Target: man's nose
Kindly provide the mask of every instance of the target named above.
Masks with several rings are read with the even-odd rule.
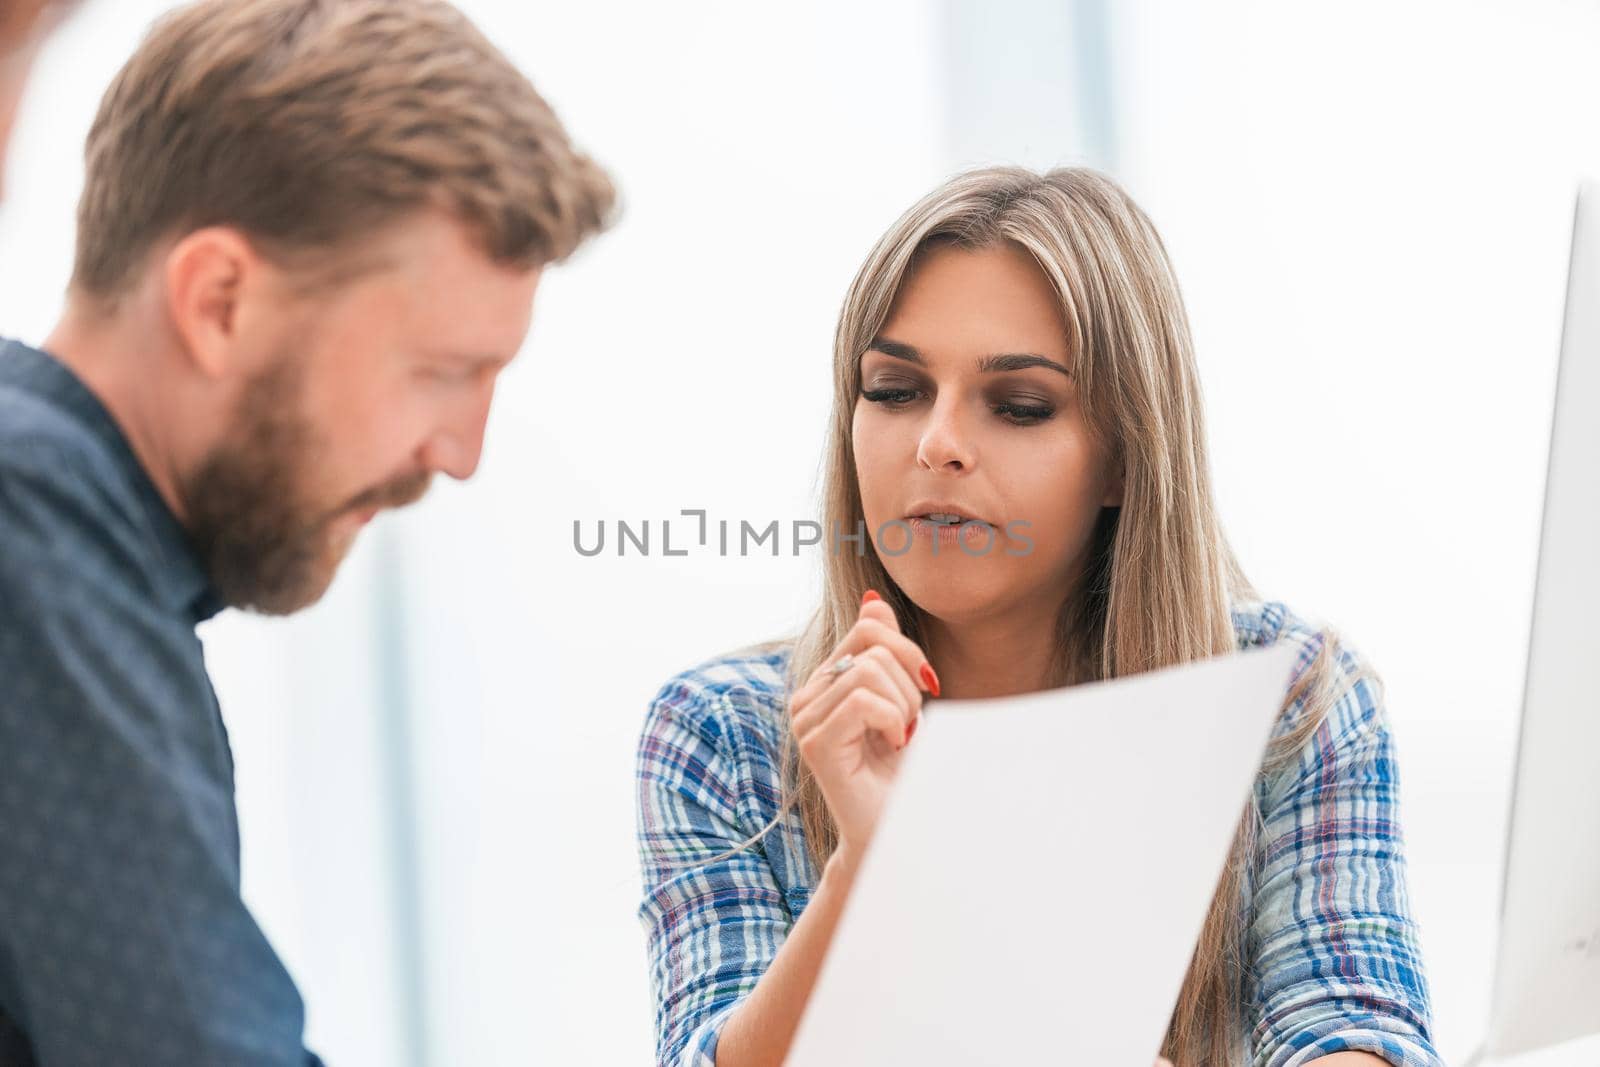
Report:
[[[421,459],[426,469],[439,471],[454,479],[464,481],[474,474],[480,462],[493,389],[491,385],[483,389],[479,399],[454,419],[439,428],[425,443]]]
[[[457,480],[468,480],[476,470],[481,457],[482,441],[482,432],[472,435],[464,435],[456,431],[442,430],[429,439],[424,446],[422,458],[423,469],[441,472]]]

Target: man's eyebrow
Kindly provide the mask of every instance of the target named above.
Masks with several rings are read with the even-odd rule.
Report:
[[[982,373],[1000,373],[1038,367],[1052,369],[1072,378],[1072,370],[1060,362],[1035,353],[1003,353],[984,356],[978,360],[978,370]],[[927,363],[919,350],[912,345],[880,337],[873,340],[867,349],[922,366]]]

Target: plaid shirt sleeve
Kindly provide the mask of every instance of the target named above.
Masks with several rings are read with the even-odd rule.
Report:
[[[712,1067],[723,1024],[769,966],[792,924],[785,898],[759,843],[726,857],[776,815],[779,784],[770,747],[755,727],[751,688],[722,686],[689,671],[665,687],[648,710],[637,754],[637,825],[645,894],[638,913],[646,931],[657,1036],[656,1061],[660,1067]]]
[[[1346,691],[1302,750],[1297,766],[1264,781],[1261,810],[1263,826],[1251,924],[1248,1008],[1254,1067],[1296,1067],[1337,1051],[1365,1051],[1399,1067],[1444,1067],[1431,1042],[1428,994],[1416,933],[1407,898],[1403,845],[1399,822],[1397,765],[1380,692],[1365,678]],[[1341,650],[1341,669],[1348,678],[1358,665],[1353,653]],[[1317,638],[1306,638],[1302,669],[1316,651]]]

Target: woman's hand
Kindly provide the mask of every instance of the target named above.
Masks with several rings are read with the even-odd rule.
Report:
[[[894,612],[875,592],[868,591],[855,624],[824,663],[795,693],[791,703],[792,723],[801,756],[818,783],[838,827],[840,847],[858,855],[867,846],[921,709],[923,691],[938,694],[938,680],[921,649],[901,633]],[[853,656],[854,665],[838,676],[830,672],[831,665],[846,655]]]

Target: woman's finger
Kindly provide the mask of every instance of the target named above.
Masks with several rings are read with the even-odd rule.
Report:
[[[881,612],[874,611],[863,615],[841,641],[840,649],[852,653],[878,644],[892,652],[903,668],[919,689],[933,692],[936,685],[926,654],[917,644],[879,616]]]
[[[904,713],[897,703],[874,689],[859,687],[848,692],[833,710],[812,728],[797,737],[801,753],[808,762],[843,748],[861,734],[868,731],[877,733],[891,749],[898,750],[905,746]]]
[[[920,711],[923,695],[897,657],[888,649],[879,644],[866,650],[862,655],[867,663],[875,663],[898,692],[907,724]]]
[[[817,668],[793,694],[790,705],[791,711],[796,711],[834,681],[831,666],[845,655],[859,655],[875,645],[881,645],[893,653],[916,687],[938,696],[938,680],[922,649],[900,632],[892,610],[881,599],[864,603],[856,624],[847,632],[825,662]]]
[[[858,614],[858,618],[871,618],[884,623],[896,632],[901,632],[898,617],[891,606],[874,590],[870,590],[862,602]]]
[[[886,650],[902,673],[907,673],[905,664],[908,659],[922,660],[921,652],[909,640],[885,630],[875,622],[872,628],[865,630],[852,629],[825,661],[791,697],[790,708],[792,714],[847,676],[851,670],[836,675],[831,667],[846,655],[858,661],[863,659],[869,651],[877,646],[876,637],[896,638],[909,646],[909,651]],[[907,678],[914,691],[918,688],[914,680],[914,675],[908,674]],[[919,693],[915,702],[920,705],[921,700]]]
[[[880,622],[902,637],[902,641],[887,641],[890,647],[905,653],[902,658],[909,673],[924,688],[935,696],[939,696],[939,684],[937,676],[922,649],[901,633],[898,620],[892,608],[883,600],[875,599],[863,603],[858,621],[869,619]]]
[[[858,657],[854,665],[793,712],[793,727],[797,737],[813,730],[835,712],[843,700],[852,692],[859,689],[871,689],[894,705],[903,723],[913,716],[913,710],[907,706],[907,683],[897,682],[894,673],[903,674],[898,665],[884,653],[869,650]]]

